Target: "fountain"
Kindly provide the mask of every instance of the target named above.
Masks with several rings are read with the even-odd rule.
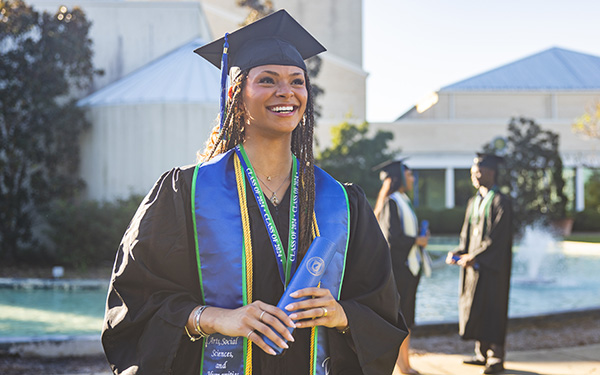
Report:
[[[564,256],[560,247],[559,242],[553,233],[541,224],[537,223],[526,228],[522,240],[515,246],[516,250],[513,263],[513,284],[535,284],[554,283],[561,275],[561,265],[564,260]]]
[[[577,251],[578,246],[574,245],[572,251],[563,251],[564,244],[550,229],[537,225],[526,229],[525,233],[521,240],[515,242],[513,250],[513,261],[509,307],[509,318],[541,315],[560,312],[600,307],[600,245],[596,251]],[[443,263],[447,251],[453,250],[458,243],[458,238],[431,238],[429,248],[436,266],[431,278],[421,278],[417,296],[416,318],[417,324],[458,321],[458,287],[460,267],[448,266]],[[583,248],[587,248],[593,244],[583,244]]]

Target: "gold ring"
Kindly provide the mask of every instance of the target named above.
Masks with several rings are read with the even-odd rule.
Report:
[[[326,308],[325,307],[321,307],[323,311],[322,317],[326,317],[328,314],[328,312]]]
[[[267,311],[263,310],[259,317],[259,321],[263,322],[263,316],[266,312]]]
[[[246,336],[248,340],[250,336],[254,331],[252,330],[251,331],[250,330]]]

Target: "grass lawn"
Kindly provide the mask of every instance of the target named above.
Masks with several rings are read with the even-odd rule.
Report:
[[[600,233],[575,233],[568,236],[565,236],[564,239],[566,241],[589,242],[592,243],[600,243]]]

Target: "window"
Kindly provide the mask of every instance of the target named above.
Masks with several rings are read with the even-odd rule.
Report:
[[[600,212],[600,168],[590,169],[586,168],[584,171],[584,204],[586,209],[594,209]]]
[[[445,208],[445,170],[441,169],[434,169],[430,170],[423,170],[413,171],[417,178],[414,195],[414,202],[415,206],[424,207],[439,210]]]
[[[470,169],[455,169],[454,171],[455,185],[454,189],[455,201],[455,207],[459,207],[466,208],[468,201],[471,197],[475,195],[476,190],[473,186],[471,180]]]

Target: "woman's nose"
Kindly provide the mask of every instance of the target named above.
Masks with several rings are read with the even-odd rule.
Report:
[[[276,95],[280,97],[288,98],[294,95],[290,85],[286,83],[280,83],[279,85],[278,83]]]

